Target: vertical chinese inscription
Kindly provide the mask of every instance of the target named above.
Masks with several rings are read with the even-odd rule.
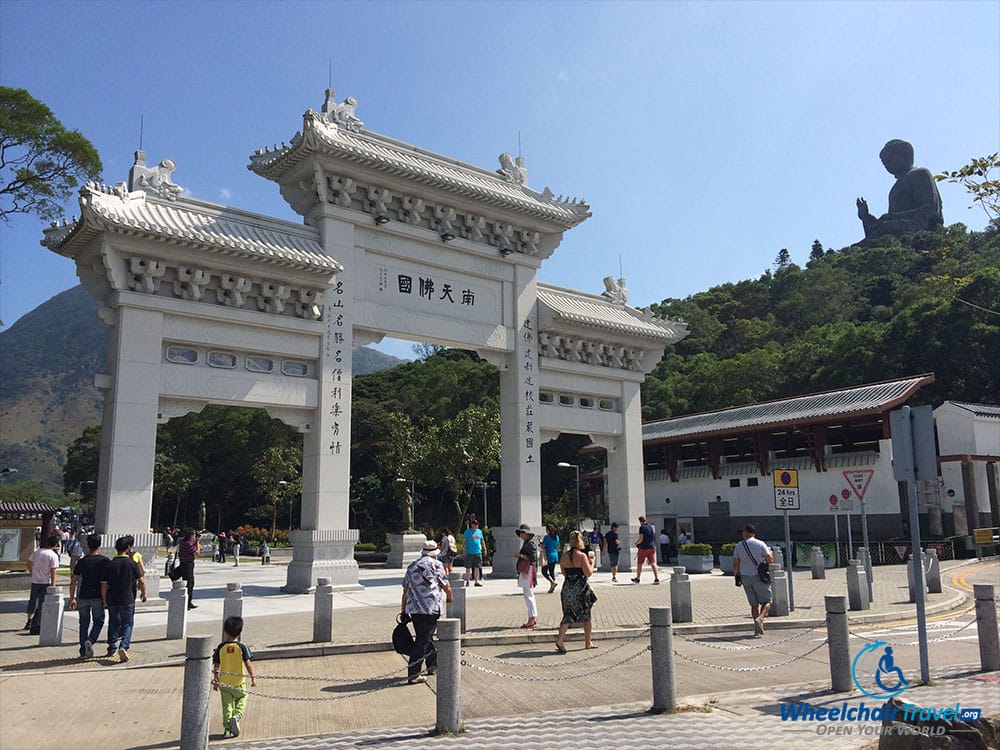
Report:
[[[323,384],[328,390],[329,413],[332,418],[328,424],[327,433],[329,455],[340,455],[345,448],[341,440],[341,427],[340,420],[343,414],[345,392],[344,369],[343,365],[346,342],[345,329],[344,300],[345,290],[343,281],[338,280],[333,290],[332,303],[327,306],[327,327],[325,340],[324,365],[327,375]]]
[[[534,464],[536,460],[536,433],[534,425],[534,409],[537,402],[537,386],[535,369],[536,325],[530,316],[524,319],[519,334],[521,339],[519,360],[520,380],[523,393],[524,412],[520,421],[521,425],[525,464]]]

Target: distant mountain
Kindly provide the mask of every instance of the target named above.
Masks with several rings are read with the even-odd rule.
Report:
[[[18,320],[9,330],[0,333],[0,466],[18,468],[17,480],[37,480],[48,489],[61,490],[66,449],[86,427],[100,423],[103,395],[94,385],[95,373],[106,371],[108,329],[97,317],[98,303],[79,285],[55,296]],[[406,361],[368,348],[355,351],[354,370],[356,375],[388,370]]]

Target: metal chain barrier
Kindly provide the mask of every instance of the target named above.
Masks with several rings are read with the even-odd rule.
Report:
[[[916,640],[903,642],[901,641],[888,641],[883,638],[871,638],[849,630],[850,635],[871,643],[878,642],[893,646],[908,646],[919,645],[920,641]],[[927,640],[928,643],[935,643],[945,641],[957,635],[973,625],[977,623],[974,618],[957,630],[953,632]],[[941,629],[943,624],[936,624],[936,629]],[[948,623],[953,622],[949,620]]]
[[[524,665],[520,662],[517,662],[493,657],[489,657],[473,652],[468,649],[461,649],[461,655],[487,662],[509,666],[514,666],[519,667]],[[638,639],[649,636],[649,627],[634,636],[624,640],[617,645],[609,649],[602,650],[601,655],[610,654],[628,645]],[[589,661],[596,655],[590,655],[582,658],[573,660],[561,659],[559,664],[566,665],[577,664],[585,661]]]
[[[732,667],[714,664],[702,661],[696,658],[685,655],[675,650],[673,654],[687,661],[706,667],[719,670],[733,672],[755,672],[785,666],[808,656],[826,645],[828,639],[825,639],[816,646],[803,654],[791,658],[785,661],[767,665],[751,667]]]
[[[516,675],[500,672],[473,664],[462,658],[461,665],[482,673],[519,681],[538,682],[553,682],[593,676],[593,670],[572,674],[563,674],[551,677],[539,677],[535,675]],[[611,668],[624,665],[649,651],[651,647],[647,644],[638,652],[625,658],[619,662],[606,668]]]
[[[693,644],[725,651],[745,651],[765,648],[769,648],[775,645],[785,643],[796,640],[819,630],[819,628],[810,628],[792,636],[780,639],[764,641],[751,645],[728,645],[714,644],[709,642],[687,637],[681,636],[675,632],[674,635],[684,641]]]

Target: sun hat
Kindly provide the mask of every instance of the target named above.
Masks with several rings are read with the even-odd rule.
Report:
[[[437,544],[430,540],[426,540],[421,549],[422,556],[435,556],[439,553],[439,549]]]
[[[534,533],[529,525],[525,524],[520,524],[515,531],[516,536],[522,533],[526,533],[529,539],[533,537]]]

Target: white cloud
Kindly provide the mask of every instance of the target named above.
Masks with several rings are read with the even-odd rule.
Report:
[[[565,69],[561,69],[557,75],[557,80],[562,83],[567,83],[571,80],[570,76],[569,71]]]
[[[222,187],[219,191],[220,199],[227,202],[231,200],[232,196],[232,192],[230,189]]]

